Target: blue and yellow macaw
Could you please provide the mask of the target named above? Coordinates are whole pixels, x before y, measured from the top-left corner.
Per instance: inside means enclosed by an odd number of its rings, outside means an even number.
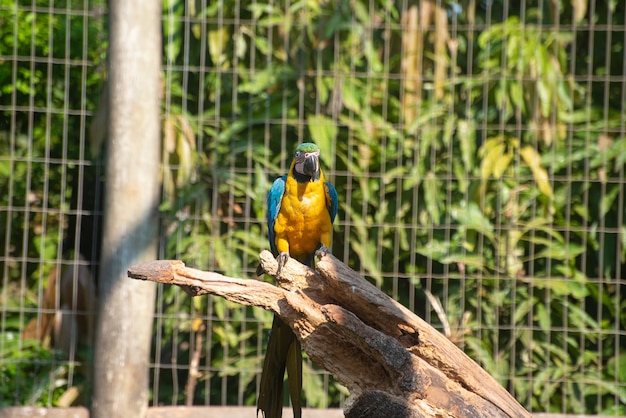
[[[320,150],[314,143],[304,143],[297,146],[288,174],[275,180],[268,194],[268,204],[267,215],[269,240],[272,252],[277,258],[279,272],[290,257],[312,267],[315,251],[319,248],[330,248],[332,241],[332,225],[337,214],[338,196],[334,186],[325,180],[320,165]],[[257,415],[260,410],[265,418],[280,418],[282,414],[284,372],[287,368],[290,395],[295,418],[301,418],[302,359],[301,344],[288,326],[275,314],[267,348],[260,384],[260,391],[257,406]]]

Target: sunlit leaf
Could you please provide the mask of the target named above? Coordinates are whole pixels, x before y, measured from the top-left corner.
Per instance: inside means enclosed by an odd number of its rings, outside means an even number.
[[[495,163],[492,169],[493,178],[500,179],[508,168],[513,158],[513,153],[507,150],[507,151],[503,153],[500,157],[495,160]]]
[[[357,113],[361,113],[361,107],[359,95],[354,79],[350,79],[342,85],[342,99],[344,106],[348,109],[353,111]]]
[[[543,257],[551,259],[562,260],[569,260],[573,259],[585,251],[585,247],[574,243],[567,243],[563,244],[557,241],[552,241],[547,248],[540,251],[538,257]]]
[[[486,343],[481,341],[474,338],[467,338],[466,343],[474,354],[474,358],[487,370],[493,373],[496,371],[496,364],[493,357],[491,350],[486,345]]]
[[[564,307],[569,311],[568,317],[571,322],[573,326],[580,330],[593,330],[597,331],[600,330],[600,326],[597,321],[586,312],[580,307],[578,305],[565,300],[563,303]]]
[[[322,115],[309,115],[308,119],[308,126],[313,142],[315,142],[323,153],[329,153],[333,150],[332,145],[336,138],[338,130],[332,119]]]
[[[449,264],[456,263],[475,268],[479,270],[483,270],[485,268],[484,259],[483,257],[479,256],[464,254],[451,254],[439,260],[442,264]]]
[[[609,188],[607,192],[603,195],[600,201],[600,215],[602,218],[605,217],[610,210],[615,208],[614,202],[618,195],[620,191],[620,187],[616,186]]]
[[[427,209],[430,215],[433,222],[438,223],[440,215],[439,208],[439,191],[436,178],[433,172],[429,172],[425,178],[423,182],[424,190],[424,196]]]
[[[266,70],[257,72],[248,82],[242,83],[240,87],[240,91],[253,94],[258,94],[263,92],[272,86],[276,83],[277,69],[273,69],[271,70]]]
[[[360,261],[367,274],[373,278],[378,286],[382,285],[383,277],[380,268],[377,262],[377,247],[373,242],[368,240],[364,243],[360,242],[354,242],[353,245],[354,250],[359,256]]]
[[[524,98],[524,93],[523,88],[521,83],[517,81],[512,81],[509,85],[509,90],[511,99],[514,105],[518,108],[524,113],[526,112],[526,108]]]
[[[617,381],[622,383],[626,383],[626,352],[620,352],[622,353],[617,353],[612,357],[611,357],[607,363],[607,372],[612,376],[616,377]]]
[[[208,47],[211,58],[215,66],[222,66],[226,59],[224,52],[227,42],[229,39],[228,26],[222,26],[217,29],[208,31]]]
[[[465,168],[468,172],[472,172],[474,165],[473,159],[474,157],[476,144],[475,143],[475,124],[470,120],[462,119],[457,121],[457,133],[459,140],[461,152],[461,155]]]
[[[393,167],[387,170],[384,174],[383,179],[383,183],[387,185],[396,180],[402,177],[407,171],[407,167],[403,166],[396,166],[398,167]]]
[[[323,408],[329,406],[324,402],[327,402],[326,390],[324,388],[323,376],[311,369],[308,362],[304,362],[303,367],[302,382],[303,390],[306,394],[306,401],[308,406],[315,408]]]
[[[536,298],[527,298],[516,305],[513,317],[513,320],[515,324],[523,323],[527,322],[527,319],[531,312],[534,306],[537,302]]]
[[[466,228],[474,230],[492,239],[493,239],[493,226],[487,217],[483,213],[478,205],[471,201],[466,207],[462,206],[456,206],[452,208],[450,212],[452,217],[460,224],[466,227]]]
[[[520,154],[526,164],[531,170],[536,183],[540,191],[545,195],[549,197],[554,196],[547,171],[541,166],[541,158],[537,151],[531,146],[525,146],[520,150]]]
[[[316,77],[315,81],[316,89],[317,96],[318,96],[321,103],[326,103],[328,99],[329,95],[329,91],[326,85],[325,81],[323,77]]]
[[[538,322],[540,327],[544,332],[548,332],[550,327],[550,320],[549,315],[544,304],[539,302],[535,307],[536,311],[535,312],[535,317]]]
[[[425,246],[416,248],[416,252],[430,258],[437,260],[441,259],[448,254],[450,247],[450,243],[445,241],[438,241],[434,240],[429,242]]]
[[[481,176],[484,181],[489,180],[496,170],[496,165],[498,164],[506,150],[506,145],[504,137],[497,137],[488,139],[480,149],[479,154],[482,158],[481,163]],[[501,167],[498,171],[503,171]]]

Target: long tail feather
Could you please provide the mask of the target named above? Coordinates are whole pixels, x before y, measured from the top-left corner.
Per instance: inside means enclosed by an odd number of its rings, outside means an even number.
[[[294,410],[294,418],[301,418],[301,409],[300,396],[302,384],[302,357],[300,344],[290,328],[275,314],[267,348],[261,377],[259,398],[257,404],[257,416],[260,410],[264,418],[282,418],[283,384],[285,371],[287,367],[290,393]]]
[[[302,410],[301,402],[302,382],[302,350],[300,342],[294,336],[294,340],[289,349],[286,366],[287,370],[290,395],[294,416],[294,418],[301,418]]]

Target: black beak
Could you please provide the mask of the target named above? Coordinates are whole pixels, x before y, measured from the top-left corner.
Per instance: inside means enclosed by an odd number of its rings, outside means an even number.
[[[317,154],[312,154],[305,157],[303,164],[303,174],[311,177],[312,179],[317,177],[317,175],[319,168],[319,163]]]

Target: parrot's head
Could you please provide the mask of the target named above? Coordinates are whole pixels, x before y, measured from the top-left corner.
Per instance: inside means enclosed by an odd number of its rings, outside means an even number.
[[[312,143],[302,143],[296,148],[292,165],[293,174],[296,179],[301,182],[306,181],[314,181],[320,179],[320,165],[319,160],[320,154],[320,150],[318,146]]]

